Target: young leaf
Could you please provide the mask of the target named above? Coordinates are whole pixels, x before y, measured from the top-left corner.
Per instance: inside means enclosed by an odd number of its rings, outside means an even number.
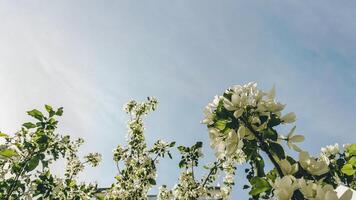
[[[45,108],[48,113],[49,113],[49,117],[53,117],[56,113],[50,105],[45,105]]]
[[[214,126],[216,126],[214,127],[220,130],[224,130],[226,126],[227,122],[226,120],[217,120],[219,121],[215,122]]]
[[[347,152],[351,155],[349,156],[356,156],[356,144],[352,144],[347,148]]]
[[[50,105],[45,105],[45,108],[48,113],[49,113],[54,110],[53,109]]]
[[[5,138],[9,137],[7,134],[0,132],[0,137],[4,137]]]
[[[350,164],[355,167],[356,167],[356,157],[352,157],[348,162],[348,164]]]
[[[4,149],[0,151],[0,155],[6,157],[11,157],[19,155],[18,154],[15,150],[9,149]]]
[[[343,166],[341,170],[343,173],[349,176],[350,176],[354,175],[356,171],[351,164],[347,164]]]
[[[63,107],[61,107],[57,110],[56,115],[58,116],[62,116],[63,112]]]

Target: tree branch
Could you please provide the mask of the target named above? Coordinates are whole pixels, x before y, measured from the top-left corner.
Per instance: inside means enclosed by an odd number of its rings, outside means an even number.
[[[204,181],[202,185],[203,188],[206,184],[211,175],[212,175],[213,171],[214,170],[218,168],[218,167],[224,162],[220,160],[219,162],[215,163],[215,166],[211,168],[211,169],[208,175]]]
[[[277,170],[278,173],[281,178],[284,176],[284,175],[279,165],[275,159],[274,158],[271,152],[269,151],[267,143],[264,142],[260,134],[255,130],[253,128],[245,119],[241,118],[242,121],[245,125],[254,135],[257,138],[261,148],[267,155]]]
[[[27,163],[31,158],[34,153],[31,152],[25,157],[23,166],[21,168],[19,173],[17,174],[16,174],[14,182],[11,184],[7,194],[5,198],[5,199],[9,200],[11,196],[15,189],[16,182],[17,182],[20,177],[24,172],[25,168],[27,165]]]
[[[274,158],[271,152],[269,151],[267,143],[264,142],[262,137],[261,136],[258,131],[254,130],[252,126],[243,118],[241,116],[241,120],[245,125],[254,135],[257,138],[261,148],[267,155],[277,170],[278,173],[281,178],[284,176],[284,175],[279,165],[275,159]],[[295,200],[303,200],[304,198],[303,194],[298,190],[296,190],[293,195],[292,199]]]

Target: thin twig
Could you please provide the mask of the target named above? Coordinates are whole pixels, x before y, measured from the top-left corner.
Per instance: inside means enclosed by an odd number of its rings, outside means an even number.
[[[216,165],[215,166],[211,168],[211,169],[208,175],[204,181],[202,185],[203,188],[212,174],[214,172],[212,171],[218,168],[223,162],[224,161],[219,160],[219,162],[214,164]]]

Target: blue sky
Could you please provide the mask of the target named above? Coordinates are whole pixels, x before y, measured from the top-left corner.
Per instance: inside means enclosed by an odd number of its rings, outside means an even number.
[[[213,160],[213,153],[209,148],[206,128],[199,123],[203,116],[202,109],[216,94],[220,94],[230,85],[256,81],[262,89],[268,89],[276,84],[278,100],[287,104],[286,111],[295,111],[298,119],[296,123],[298,133],[305,134],[306,140],[301,146],[315,154],[319,151],[320,147],[336,142],[341,144],[355,142],[356,72],[356,14],[354,10],[356,3],[352,1],[339,2],[326,0],[304,1],[300,0],[238,1],[156,1],[38,1],[0,1],[0,8],[0,111],[0,129],[6,133],[18,130],[24,120],[29,120],[24,111],[34,108],[40,108],[45,104],[64,106],[65,112],[60,125],[60,132],[87,139],[82,149],[84,153],[98,151],[103,154],[103,161],[99,168],[89,169],[80,177],[84,180],[97,180],[102,187],[114,182],[115,168],[111,158],[113,149],[119,143],[124,145],[127,117],[122,111],[122,105],[131,98],[142,100],[147,96],[155,96],[161,101],[158,110],[147,118],[147,140],[151,145],[156,139],[175,140],[182,145],[190,145],[199,140],[204,142],[205,164]],[[177,153],[174,160],[162,160],[159,169],[158,184],[173,185],[179,174],[176,166],[179,157]],[[238,170],[237,187],[241,187],[243,182],[242,170]],[[235,189],[234,198],[246,192]]]

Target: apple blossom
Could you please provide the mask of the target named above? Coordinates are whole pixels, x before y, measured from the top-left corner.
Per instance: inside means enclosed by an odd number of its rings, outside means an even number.
[[[284,175],[292,175],[298,171],[298,163],[294,163],[292,166],[289,161],[285,159],[282,160],[281,160],[277,163],[279,164]]]
[[[280,200],[289,200],[291,199],[293,195],[295,190],[297,190],[298,186],[298,184],[296,178],[290,175],[287,175],[280,179],[278,179],[274,182],[273,186],[274,190],[274,195]]]
[[[282,117],[281,118],[282,123],[291,123],[295,122],[296,118],[296,116],[294,112],[289,112],[291,113],[288,113]]]
[[[296,145],[293,143],[298,143],[304,141],[304,139],[305,139],[303,135],[294,135],[294,134],[296,127],[295,125],[290,131],[285,139],[285,137],[281,137],[287,141],[287,144],[289,148],[294,150],[298,152],[300,152],[303,150],[301,149]]]
[[[333,156],[339,153],[339,146],[336,142],[334,145],[327,145],[326,147],[322,147],[321,150],[321,152],[327,156],[331,156],[331,155]]]
[[[329,170],[328,164],[323,160],[317,159],[309,156],[309,153],[305,151],[301,151],[299,155],[299,162],[302,168],[304,169],[313,175],[315,175],[319,176],[328,172]]]
[[[279,134],[277,126],[295,122],[296,118],[294,112],[282,115],[285,105],[277,101],[275,86],[268,93],[258,89],[255,81],[244,85],[235,85],[229,88],[220,96],[215,96],[212,102],[205,107],[203,123],[207,126],[211,146],[215,152],[216,160],[204,166],[206,174],[200,177],[200,172],[196,173],[202,154],[203,142],[197,142],[191,147],[178,146],[181,157],[178,165],[181,171],[177,184],[170,190],[164,185],[159,187],[158,200],[215,199],[229,200],[235,183],[235,175],[237,167],[244,166],[248,183],[242,187],[249,190],[250,199],[262,199],[299,200],[303,199],[316,200],[350,200],[352,195],[350,190],[339,198],[336,194],[335,188],[342,184],[354,189],[356,188],[356,144],[345,145],[343,153],[337,144],[322,148],[318,158],[310,157],[308,152],[302,150],[294,144],[304,141],[304,135],[294,135],[295,125],[286,136]],[[112,154],[117,168],[116,180],[109,188],[97,189],[97,185],[78,182],[77,177],[87,164],[97,166],[101,159],[101,155],[97,153],[90,153],[82,160],[77,154],[79,146],[85,142],[81,139],[72,141],[69,136],[62,136],[54,132],[57,122],[53,117],[62,115],[62,107],[55,111],[46,104],[47,116],[35,109],[27,113],[39,121],[35,123],[27,122],[13,137],[0,132],[0,136],[4,142],[0,143],[0,198],[5,200],[16,199],[81,199],[88,200],[94,198],[110,200],[146,200],[148,191],[156,185],[158,161],[165,156],[172,158],[170,150],[176,143],[157,140],[150,149],[145,141],[143,117],[156,109],[157,100],[150,96],[145,102],[128,101],[123,110],[131,116],[128,122],[127,146],[119,144]],[[52,174],[49,165],[60,157],[66,158],[66,167],[64,177],[59,177]],[[294,160],[284,149],[284,141],[289,148],[299,151],[299,160]],[[267,165],[268,160],[273,165]]]

